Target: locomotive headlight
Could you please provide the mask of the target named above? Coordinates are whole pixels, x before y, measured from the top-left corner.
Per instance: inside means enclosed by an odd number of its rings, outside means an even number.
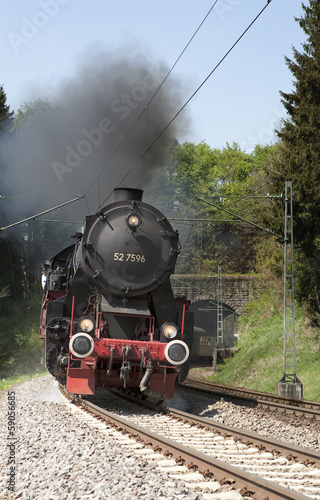
[[[88,317],[84,317],[79,319],[79,327],[82,331],[87,333],[91,332],[94,328],[94,323],[92,319]]]
[[[71,337],[69,348],[71,352],[74,356],[80,358],[84,358],[88,356],[93,352],[94,348],[94,343],[93,339],[89,334],[85,333],[78,333]]]
[[[183,364],[189,357],[190,352],[187,344],[180,340],[175,340],[170,342],[166,345],[165,352],[165,357],[168,362],[173,365],[177,366]]]
[[[136,213],[133,213],[129,214],[126,220],[129,227],[133,229],[134,228],[136,228],[141,224],[142,220],[139,214],[135,212]]]
[[[177,326],[173,323],[164,323],[161,327],[161,332],[166,338],[170,339],[175,338],[178,332]]]

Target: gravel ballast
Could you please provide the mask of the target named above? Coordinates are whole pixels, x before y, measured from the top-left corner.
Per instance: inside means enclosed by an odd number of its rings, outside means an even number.
[[[174,462],[159,454],[154,454],[151,449],[146,449],[134,440],[99,421],[65,399],[59,391],[56,381],[49,375],[9,389],[0,400],[2,438],[0,444],[1,461],[0,500],[22,499],[65,500],[89,499],[96,500],[156,499],[207,500],[239,500],[243,497],[236,491],[225,491],[231,487],[220,487],[219,483],[212,481],[205,482],[200,474],[191,474],[184,470],[185,480],[176,478],[173,470],[178,468]],[[232,426],[247,429],[304,447],[319,450],[319,434],[316,429],[308,429],[278,421],[272,417],[257,415],[257,411],[193,392],[192,398],[179,388],[174,399],[167,402],[183,410],[195,413]],[[15,491],[10,491],[10,486],[14,483]],[[10,477],[10,466],[14,469]]]
[[[229,499],[238,500],[243,497],[237,492],[220,491],[217,497],[213,492],[219,488],[219,484],[207,483],[207,493],[196,486],[188,486],[186,481],[174,479],[174,475],[160,472],[159,461],[165,465],[164,457],[158,454],[155,461],[145,454],[136,455],[134,451],[138,444],[133,440],[93,418],[68,401],[61,395],[53,378],[49,375],[43,378],[35,379],[8,390],[0,400],[0,411],[2,416],[8,415],[9,405],[9,394],[14,400],[14,427],[11,438],[8,434],[8,417],[1,418],[2,436],[0,447],[1,459],[0,499],[38,499],[49,500],[104,499],[121,500],[137,498],[149,500],[168,500],[172,499],[191,500]],[[9,484],[11,466],[8,462],[10,455],[14,465],[14,482]],[[14,483],[16,490],[11,492],[9,486]],[[9,454],[11,449],[9,443],[13,449],[13,457]]]
[[[282,441],[316,451],[320,452],[320,445],[319,422],[310,422],[306,419],[301,420],[294,417],[281,414],[277,414],[270,411],[246,407],[243,402],[239,406],[218,396],[192,391],[192,398],[189,391],[179,387],[169,404],[174,407],[193,414],[208,418],[220,423],[266,436],[269,436],[276,440]]]

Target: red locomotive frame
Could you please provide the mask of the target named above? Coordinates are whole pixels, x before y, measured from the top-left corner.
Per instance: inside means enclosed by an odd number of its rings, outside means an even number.
[[[66,373],[66,389],[73,394],[93,395],[98,387],[104,388],[111,387],[139,389],[144,378],[144,385],[148,384],[148,394],[158,399],[160,394],[164,398],[170,399],[174,395],[176,383],[180,373],[180,367],[174,367],[168,364],[165,354],[168,343],[153,341],[155,317],[143,315],[134,317],[147,319],[149,323],[149,333],[150,341],[139,341],[101,337],[102,315],[100,311],[97,315],[97,327],[93,338],[94,349],[91,355],[81,360],[69,351],[69,358]],[[46,328],[46,309],[48,303],[66,295],[66,291],[48,290],[42,307],[42,320],[40,330],[40,336],[45,344]],[[130,355],[126,361],[131,364],[130,375],[127,379],[119,378],[119,366],[124,360],[124,351],[128,352],[130,348]],[[181,339],[183,339],[183,334],[185,314],[191,302],[183,299],[175,300],[182,308],[182,318]],[[72,312],[69,339],[75,334],[73,320],[73,310]],[[103,368],[99,367],[99,363],[105,365]],[[123,313],[118,316],[125,316]],[[132,317],[129,313],[127,316]]]

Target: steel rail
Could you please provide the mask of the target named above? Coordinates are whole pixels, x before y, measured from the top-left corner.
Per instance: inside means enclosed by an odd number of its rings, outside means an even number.
[[[214,421],[205,417],[198,416],[187,412],[163,405],[157,405],[147,400],[138,400],[126,392],[113,391],[117,396],[128,400],[134,403],[148,408],[154,411],[160,411],[168,416],[196,426],[205,428],[211,431],[224,436],[229,436],[248,445],[249,443],[257,447],[261,450],[264,449],[276,454],[278,453],[284,456],[288,459],[307,464],[314,464],[320,467],[320,453],[314,450],[308,449],[289,443],[273,439],[268,436],[264,436],[247,430],[233,427]]]
[[[183,387],[199,389],[227,397],[231,397],[251,402],[256,405],[267,406],[273,407],[277,409],[282,409],[290,413],[304,414],[312,418],[320,419],[320,403],[306,400],[297,400],[282,396],[238,387],[226,386],[219,384],[187,378],[180,386]]]
[[[235,483],[236,488],[241,488],[252,495],[258,500],[264,500],[267,496],[270,500],[274,499],[295,500],[305,500],[309,497],[278,485],[277,484],[211,457],[150,431],[105,410],[86,400],[82,400],[80,403],[83,407],[100,418],[103,418],[120,430],[128,432],[131,436],[139,439],[152,446],[166,455],[172,455],[177,462],[185,462],[189,468],[197,468],[202,474],[207,475],[212,474],[217,481],[227,480]]]
[[[294,460],[304,463],[313,463],[318,466],[320,466],[320,453],[310,449],[306,449],[298,446],[273,439],[267,436],[263,436],[259,434],[215,422],[207,418],[195,416],[185,412],[168,407],[166,413],[166,414],[175,418],[182,419],[186,422],[204,427],[211,431],[216,432],[222,435],[227,435],[234,438],[239,439],[247,445],[249,441],[253,445],[271,452],[276,453],[278,452],[285,455],[287,459]]]

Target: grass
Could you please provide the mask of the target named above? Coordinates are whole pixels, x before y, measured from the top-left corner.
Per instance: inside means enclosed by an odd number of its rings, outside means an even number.
[[[0,390],[3,391],[17,383],[29,380],[32,378],[44,375],[48,372],[40,363],[42,346],[43,342],[39,337],[39,318],[41,307],[41,294],[35,294],[29,299],[24,300],[19,303],[9,301],[10,297],[8,298],[9,304],[2,304],[2,314],[0,318]]]
[[[207,379],[221,383],[253,389],[272,393],[276,393],[276,387],[283,374],[283,303],[279,294],[264,293],[259,299],[254,300],[249,304],[239,322],[239,340],[237,346],[239,350],[233,358],[224,360],[218,364],[219,373],[209,375]],[[319,329],[311,327],[301,308],[296,305],[295,309],[296,325],[296,373],[303,385],[303,398],[315,401],[320,401],[320,385],[319,381],[320,355]],[[197,376],[197,369],[193,369],[190,375]]]
[[[283,306],[281,285],[269,288],[277,291],[271,292],[266,292],[248,304],[238,326],[239,340],[237,346],[240,350],[231,358],[220,362],[218,366],[219,370],[217,374],[211,374],[207,378],[216,382],[258,390],[272,393],[276,393],[276,387],[283,374]],[[319,329],[313,328],[304,314],[302,308],[296,306],[296,373],[303,385],[303,398],[309,400],[320,401],[320,384],[319,380],[320,362],[320,334]],[[5,367],[0,375],[0,390],[5,390],[16,383],[29,380],[35,377],[42,376],[48,373],[39,362],[41,344],[38,339],[38,332],[30,330],[30,350],[27,351],[26,364],[19,360],[19,365],[15,364]],[[190,376],[196,377],[204,373],[204,369],[191,369]]]
[[[36,378],[44,376],[48,374],[48,372],[43,366],[40,370],[37,369],[34,373],[30,374],[22,374],[16,373],[8,378],[4,378],[0,379],[0,391],[4,391],[6,390],[13,385],[14,385],[20,382],[25,382],[32,379],[32,378]]]

